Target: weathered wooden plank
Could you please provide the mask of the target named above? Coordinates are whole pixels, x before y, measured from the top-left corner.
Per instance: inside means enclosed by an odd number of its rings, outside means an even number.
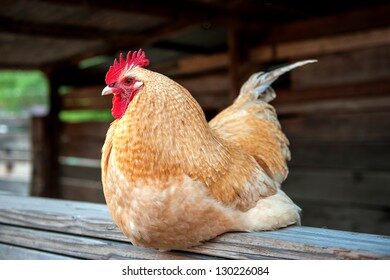
[[[335,205],[342,205],[346,206],[351,205],[367,208],[382,210],[390,207],[390,172],[378,172],[326,169],[305,169],[291,168],[287,180],[283,183],[283,187],[290,196],[296,199],[316,202],[320,200],[322,204]]]
[[[170,252],[164,253],[149,249],[136,247],[127,242],[121,242],[103,239],[90,238],[60,233],[56,233],[26,228],[4,225],[0,225],[0,242],[7,243],[34,249],[37,248],[49,252],[78,258],[89,259],[204,259],[204,256],[196,254],[181,252]]]
[[[349,84],[332,86],[328,85],[323,87],[317,87],[313,88],[297,90],[278,88],[276,81],[275,89],[277,94],[277,98],[271,104],[298,103],[308,101],[330,100],[350,98],[359,98],[366,97],[376,98],[385,96],[390,93],[390,82],[387,80],[377,80],[370,82],[358,82],[353,84]]]
[[[319,63],[314,64],[309,67],[303,67],[291,72],[292,88],[297,90],[301,89],[326,86],[348,84],[360,83],[378,80],[384,80],[390,78],[390,45],[360,50],[317,57]]]
[[[259,63],[267,62],[273,60],[281,60],[302,58],[309,57],[311,58],[322,55],[340,52],[346,52],[359,49],[381,46],[390,44],[390,28],[380,28],[372,30],[356,32],[348,34],[336,35],[304,40],[298,40],[256,47],[250,51],[250,60]],[[228,66],[229,61],[227,53],[218,53],[210,56],[202,55],[179,59],[177,72],[182,73],[190,73],[206,71],[214,69],[222,69]]]
[[[346,112],[337,114],[323,114],[309,115],[297,117],[283,118],[281,120],[283,131],[292,142],[300,141],[315,142],[330,142],[334,143],[357,142],[385,142],[390,141],[390,111],[388,112],[351,113]]]
[[[308,169],[290,168],[290,173],[287,179],[282,186],[291,198],[303,209],[302,224],[318,227],[323,227],[362,232],[367,232],[390,235],[390,219],[388,214],[388,210],[390,206],[390,175],[387,171],[381,172],[376,172],[360,170],[320,169]]]
[[[0,223],[23,226],[76,234],[125,241],[124,237],[116,228],[110,219],[110,215],[105,205],[92,203],[71,201],[65,200],[49,199],[34,197],[24,198],[16,196],[11,197],[0,196]]]
[[[291,139],[291,143],[290,148],[292,156],[292,160],[288,165],[292,167],[309,168],[322,168],[345,169],[386,171],[390,170],[390,147],[389,143],[374,142],[370,143],[349,142],[337,143],[329,142],[295,141]]]
[[[390,224],[388,207],[375,207],[356,204],[323,202],[322,200],[301,200],[292,196],[291,196],[298,205],[303,208],[302,219],[302,225],[309,225],[313,227],[346,230],[357,232],[375,233],[377,234],[390,235]],[[287,189],[286,193],[290,193]],[[370,196],[369,192],[366,196]]]
[[[25,248],[12,245],[4,244],[0,243],[0,260],[60,260],[75,259],[75,258],[67,256],[45,252],[33,249]]]
[[[333,100],[325,101],[319,101],[285,104],[275,105],[278,115],[295,114],[326,114],[324,113],[358,112],[388,111],[390,107],[390,97],[380,97],[376,98],[358,98],[360,99],[349,98]]]
[[[381,236],[301,227],[291,227],[286,229],[272,232],[273,236],[269,236],[270,232],[250,233],[232,233],[226,234],[189,251],[212,256],[231,258],[307,258],[386,258],[390,257],[390,238]],[[39,198],[0,197],[0,223],[54,231],[98,238],[126,241],[125,237],[120,233],[110,218],[105,205]],[[291,234],[296,237],[289,242],[285,236]],[[281,234],[282,238],[278,240],[278,234]]]
[[[348,33],[356,31],[367,30],[382,26],[389,26],[389,18],[388,16],[390,8],[389,4],[383,4],[385,5],[368,6],[358,10],[354,9],[346,11],[342,13],[311,17],[307,19],[299,20],[279,25],[274,25],[270,27],[270,31],[265,35],[264,42],[274,43],[292,40],[323,37],[330,35]]]
[[[367,253],[375,248],[380,249],[380,244],[368,239],[363,242],[367,242],[364,246],[367,251],[362,252],[362,241],[354,239],[354,236],[350,233],[339,231],[333,236],[333,230],[329,230],[305,227],[292,227],[271,232],[238,233],[240,234],[228,233],[220,236],[206,243],[202,246],[189,249],[192,252],[211,254],[219,256],[223,256],[234,259],[241,259],[245,258],[252,259],[259,259],[263,256],[269,257],[270,256],[280,259],[376,259],[375,254]]]
[[[346,52],[358,49],[367,48],[378,46],[389,45],[390,43],[390,28],[382,28],[368,31],[351,33],[352,34],[330,36],[293,42],[281,43],[275,47],[275,58],[282,59],[294,59],[313,56],[318,56],[326,54],[341,52]]]

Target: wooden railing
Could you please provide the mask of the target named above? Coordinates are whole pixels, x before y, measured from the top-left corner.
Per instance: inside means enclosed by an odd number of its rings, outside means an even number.
[[[272,232],[230,233],[224,234],[200,246],[183,251],[162,252],[152,249],[142,248],[133,246],[116,227],[111,218],[105,205],[101,204],[51,199],[0,195],[0,259],[23,259],[30,258],[53,259],[71,258],[94,259],[264,259],[383,259],[390,258],[390,237],[309,227],[291,227]]]

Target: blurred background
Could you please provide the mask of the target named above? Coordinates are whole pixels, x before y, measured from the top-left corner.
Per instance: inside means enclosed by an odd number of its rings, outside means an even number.
[[[111,97],[100,97],[106,71],[119,52],[144,48],[151,62],[150,68],[170,77],[188,88],[201,105],[209,119],[231,103],[237,94],[241,84],[254,72],[300,59],[315,58],[320,62],[293,71],[276,82],[274,86],[278,96],[274,103],[284,130],[291,143],[292,158],[289,177],[282,187],[303,209],[303,225],[390,235],[390,4],[385,1],[360,1],[348,2],[317,1],[313,4],[296,1],[241,1],[234,0],[150,1],[0,0],[0,195],[14,194],[26,196],[30,195],[99,202],[104,202],[100,178],[100,152],[108,126],[111,121]]]

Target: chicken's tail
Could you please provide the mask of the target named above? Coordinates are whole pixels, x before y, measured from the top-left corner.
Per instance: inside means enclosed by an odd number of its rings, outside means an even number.
[[[260,100],[268,103],[273,100],[276,96],[275,92],[270,85],[282,75],[298,67],[305,65],[305,64],[317,62],[317,60],[304,60],[287,65],[273,70],[269,72],[260,72],[252,74],[249,79],[245,82],[241,88],[240,93],[236,100],[237,103],[244,103],[250,100]]]
[[[243,222],[240,226],[239,230],[248,231],[261,231],[272,230],[296,224],[297,225],[301,225],[301,220],[300,216],[301,210],[283,191],[279,189],[276,194],[259,200],[256,206],[246,212],[241,212],[238,219]]]
[[[210,121],[210,127],[226,140],[239,146],[249,154],[254,157],[259,164],[279,186],[287,176],[288,172],[287,161],[290,160],[289,141],[283,133],[274,107],[267,102],[275,98],[276,94],[270,86],[279,76],[297,67],[310,63],[315,62],[315,60],[306,60],[281,67],[266,73],[262,72],[253,74],[242,87],[239,95],[233,104],[218,114],[214,119]]]

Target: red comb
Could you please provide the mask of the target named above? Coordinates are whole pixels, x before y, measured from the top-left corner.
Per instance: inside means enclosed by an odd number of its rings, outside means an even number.
[[[134,66],[145,67],[149,65],[149,61],[146,57],[145,53],[141,48],[139,51],[135,51],[133,52],[129,51],[125,60],[122,53],[120,53],[119,58],[119,63],[117,59],[115,59],[112,67],[111,65],[106,75],[105,80],[107,85],[109,85],[117,81],[120,75],[124,69],[130,67]]]

